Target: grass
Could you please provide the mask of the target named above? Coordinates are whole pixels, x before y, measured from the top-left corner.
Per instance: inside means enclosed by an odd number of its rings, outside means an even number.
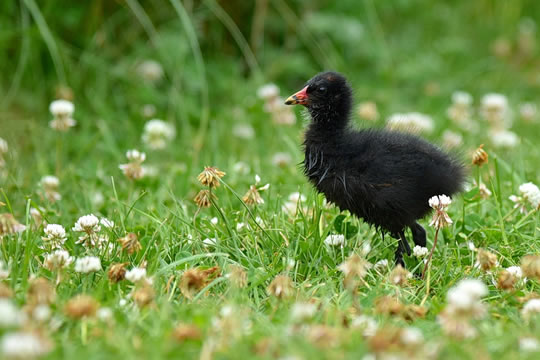
[[[438,358],[536,358],[538,353],[519,350],[519,338],[540,336],[538,319],[524,320],[520,298],[537,295],[540,289],[534,278],[511,292],[495,287],[499,269],[489,274],[474,266],[477,253],[469,249],[468,242],[495,253],[501,268],[520,264],[523,255],[540,253],[538,211],[520,214],[508,198],[525,182],[540,184],[539,118],[529,123],[519,117],[518,104],[538,101],[540,82],[538,48],[526,55],[518,49],[519,28],[526,17],[538,22],[539,6],[535,1],[458,1],[452,4],[423,1],[346,1],[330,4],[275,0],[254,7],[217,2],[161,1],[152,6],[132,0],[123,6],[102,1],[79,5],[58,1],[42,2],[25,1],[0,4],[0,47],[10,55],[0,59],[0,92],[10,95],[1,100],[1,135],[10,145],[0,174],[0,213],[12,213],[28,230],[0,239],[0,259],[9,266],[10,276],[2,282],[14,292],[13,301],[20,309],[27,305],[33,276],[56,281],[56,274],[43,267],[42,227],[34,223],[29,209],[40,207],[44,221],[64,225],[69,235],[64,247],[76,258],[93,253],[101,258],[103,270],[89,274],[75,273],[72,265],[56,288],[56,298],[50,305],[52,320],[26,325],[39,330],[55,345],[45,359],[106,359],[229,358],[358,358],[373,352],[374,343],[349,325],[360,313],[374,318],[387,335],[395,328],[417,327],[425,338],[420,348],[402,350],[417,354],[435,347]],[[370,270],[356,293],[346,290],[338,266],[369,243],[368,262],[393,259],[395,240],[381,236],[361,221],[326,204],[305,180],[300,169],[303,116],[298,108],[296,125],[275,125],[255,91],[266,82],[279,83],[283,97],[297,90],[312,74],[329,67],[345,73],[354,85],[356,101],[376,101],[381,117],[375,123],[353,117],[359,127],[383,127],[386,118],[394,112],[418,111],[432,116],[436,129],[425,137],[440,145],[446,128],[463,134],[463,143],[456,152],[469,164],[471,151],[484,142],[490,163],[471,170],[470,178],[481,178],[493,194],[487,199],[478,198],[474,189],[455,198],[448,212],[455,224],[440,231],[428,282],[414,277],[404,288],[390,282],[387,273]],[[482,124],[479,133],[464,132],[446,116],[452,92],[464,89],[473,95],[476,110],[483,94],[494,91],[507,95],[514,117],[512,129],[520,138],[520,145],[510,149],[495,148],[477,111],[472,118]],[[488,286],[486,318],[473,322],[478,336],[460,341],[444,333],[436,318],[446,306],[446,292],[464,278],[478,278]],[[136,307],[131,296],[134,285],[126,281],[111,283],[106,275],[110,264],[125,262],[128,268],[144,264],[153,281],[154,301],[146,307]],[[115,250],[109,254],[75,244],[79,234],[71,230],[79,217],[91,213],[114,220],[115,228],[105,230]],[[49,128],[49,105],[59,84],[73,89],[77,126],[64,135]],[[164,150],[151,150],[140,140],[147,117],[140,112],[145,103],[156,106],[155,116],[175,125],[176,137]],[[87,294],[112,311],[112,320],[105,322],[92,318],[77,321],[66,316],[65,304],[77,294]],[[226,172],[212,207],[199,210],[192,200],[201,188],[196,176],[209,164]],[[396,296],[405,304],[420,304],[426,295],[427,316],[409,320],[376,312],[376,300],[386,295]],[[133,147],[144,151],[158,174],[135,181],[125,178],[117,165],[126,163],[125,152]],[[181,275],[188,269],[219,267],[223,273],[188,298],[180,292]],[[253,9],[267,7],[263,43],[254,54],[248,43]],[[155,83],[143,82],[135,70],[144,59],[156,59],[163,66],[164,78]],[[295,289],[289,299],[278,299],[265,291],[273,279],[283,273],[292,279]],[[45,174],[59,177],[61,200],[53,203],[44,199],[38,183]],[[265,203],[249,207],[241,201],[257,173],[269,189],[260,193]],[[314,317],[299,324],[290,316],[296,302],[312,302],[318,306]],[[127,255],[116,240],[129,232],[136,232],[143,249]],[[172,335],[178,323],[194,324],[202,334],[180,343]],[[241,266],[247,274],[247,287],[235,288],[227,276],[231,265]],[[291,215],[281,208],[294,191],[307,196],[300,211]],[[491,46],[500,37],[511,42],[509,55],[495,56]],[[343,248],[324,245],[327,234],[347,234]],[[256,136],[242,139],[234,135],[234,126],[249,124]],[[293,160],[280,168],[271,160],[276,152],[287,152]],[[413,257],[405,259],[410,271],[421,272],[422,262]],[[248,171],[237,171],[239,161],[248,165]],[[215,247],[204,244],[206,238],[216,238]],[[436,230],[428,228],[428,248]],[[14,330],[0,328],[0,336]]]

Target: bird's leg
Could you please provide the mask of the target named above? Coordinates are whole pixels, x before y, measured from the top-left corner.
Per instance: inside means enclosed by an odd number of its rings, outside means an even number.
[[[397,235],[396,237],[396,234],[391,235],[394,237],[399,239],[398,244],[395,255],[395,261],[396,265],[401,265],[405,268],[405,264],[403,258],[403,253],[407,253],[409,255],[411,254],[411,250],[409,244],[408,244],[403,231],[400,231]]]
[[[412,251],[408,242],[405,236],[405,234],[403,230],[399,233],[400,240],[400,244],[401,243],[403,247],[403,251],[406,252],[409,257],[412,253]]]
[[[426,232],[424,228],[419,224],[416,221],[410,228],[412,233],[414,244],[422,247],[426,247],[427,244],[426,239]]]

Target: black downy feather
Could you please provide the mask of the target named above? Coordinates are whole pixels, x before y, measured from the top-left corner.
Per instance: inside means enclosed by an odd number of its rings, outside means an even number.
[[[403,264],[402,252],[410,253],[410,247],[405,238],[404,229],[410,227],[415,245],[426,246],[425,230],[416,222],[430,212],[428,201],[432,196],[444,194],[450,196],[461,191],[466,173],[463,164],[434,145],[417,136],[396,131],[371,129],[355,130],[350,127],[350,117],[352,105],[352,90],[343,76],[334,72],[325,72],[317,75],[307,82],[307,109],[312,119],[305,134],[304,146],[305,152],[304,173],[319,192],[323,193],[329,201],[346,210],[400,240],[396,254],[396,262]]]

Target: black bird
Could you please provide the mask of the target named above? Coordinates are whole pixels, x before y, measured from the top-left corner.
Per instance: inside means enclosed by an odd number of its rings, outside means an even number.
[[[344,76],[335,72],[323,72],[309,80],[303,89],[288,98],[285,103],[305,105],[312,119],[305,134],[304,146],[305,150],[304,173],[319,192],[323,193],[329,201],[335,204],[342,210],[347,210],[382,231],[399,240],[396,252],[396,263],[403,264],[403,251],[410,255],[411,249],[405,237],[404,231],[409,226],[415,245],[426,247],[426,234],[424,228],[416,222],[431,211],[427,201],[433,196],[444,194],[450,196],[462,190],[465,174],[463,164],[437,147],[416,136],[396,131],[373,129],[354,130],[350,126],[350,117],[352,105],[352,90]]]

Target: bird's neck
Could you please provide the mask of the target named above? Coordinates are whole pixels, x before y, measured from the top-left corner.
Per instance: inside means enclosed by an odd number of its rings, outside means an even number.
[[[320,130],[321,131],[328,131],[329,133],[333,133],[343,131],[349,124],[352,102],[349,97],[341,97],[338,102],[334,102],[332,103],[314,107],[309,106],[308,111],[310,115],[312,127]]]
[[[329,107],[327,108],[312,108],[308,109],[309,113],[311,117],[311,121],[306,132],[306,140],[322,141],[323,142],[328,140],[331,138],[340,138],[344,132],[348,130],[350,113],[348,108],[341,109],[339,108]]]

